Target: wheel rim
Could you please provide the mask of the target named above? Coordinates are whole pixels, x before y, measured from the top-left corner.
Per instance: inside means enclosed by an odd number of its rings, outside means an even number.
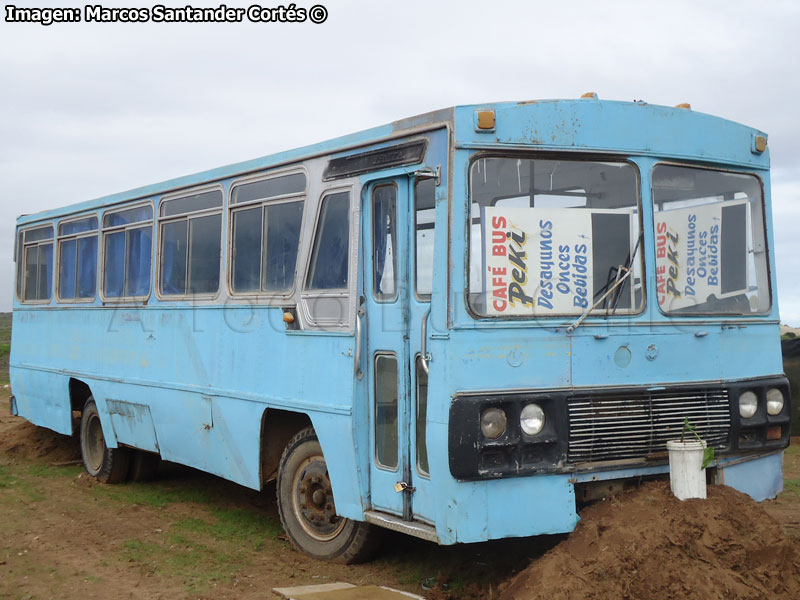
[[[99,471],[102,465],[105,451],[105,446],[101,423],[98,415],[92,415],[89,419],[86,428],[86,436],[84,443],[85,458],[90,469],[95,472]]]
[[[297,469],[293,482],[293,507],[296,518],[305,532],[317,541],[330,541],[340,534],[346,523],[346,519],[339,517],[336,513],[331,485],[325,461],[322,455],[314,455],[305,459]]]

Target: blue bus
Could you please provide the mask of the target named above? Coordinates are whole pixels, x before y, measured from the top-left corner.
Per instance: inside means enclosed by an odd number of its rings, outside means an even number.
[[[85,470],[105,483],[148,479],[160,459],[195,467],[259,491],[275,479],[281,523],[295,546],[313,557],[353,563],[367,558],[385,527],[444,545],[570,531],[576,526],[582,505],[645,479],[667,476],[666,441],[679,437],[685,418],[717,452],[706,477],[763,500],[781,491],[783,450],[789,443],[790,398],[780,353],[766,133],[680,106],[601,100],[591,93],[579,99],[498,103],[443,109],[333,140],[17,219],[15,245],[16,279],[11,358],[11,412],[60,433],[79,436]]]

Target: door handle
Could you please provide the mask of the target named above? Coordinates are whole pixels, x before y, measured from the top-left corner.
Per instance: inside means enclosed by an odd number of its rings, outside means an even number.
[[[365,311],[363,306],[359,306],[357,313],[355,328],[355,346],[354,369],[354,373],[357,379],[363,379],[363,372],[360,365],[362,352],[362,321],[365,316]]]
[[[427,325],[431,310],[429,307],[423,316],[421,323],[421,333],[420,356],[420,363],[426,375],[429,375],[429,362],[432,361],[432,355],[427,352]]]

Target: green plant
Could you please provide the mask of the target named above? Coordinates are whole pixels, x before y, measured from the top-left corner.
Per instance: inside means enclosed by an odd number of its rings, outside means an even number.
[[[698,441],[703,442],[696,430],[696,426],[691,424],[688,418],[685,418],[680,440],[683,444],[685,435],[688,433],[692,433]],[[704,449],[703,462],[700,469],[705,469],[715,460],[715,449],[711,446],[707,445]]]

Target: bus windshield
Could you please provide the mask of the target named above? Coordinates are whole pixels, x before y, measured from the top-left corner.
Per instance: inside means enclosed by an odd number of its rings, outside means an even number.
[[[472,163],[470,171],[470,191],[471,213],[469,300],[471,310],[479,316],[500,317],[536,317],[581,315],[597,303],[596,312],[636,313],[643,309],[641,229],[637,169],[627,162],[596,162],[585,160],[540,160],[505,157],[480,157]]]
[[[654,168],[652,180],[656,242],[656,265],[658,301],[660,309],[666,314],[742,315],[768,312],[770,301],[761,182],[756,176],[680,166],[658,165]]]

